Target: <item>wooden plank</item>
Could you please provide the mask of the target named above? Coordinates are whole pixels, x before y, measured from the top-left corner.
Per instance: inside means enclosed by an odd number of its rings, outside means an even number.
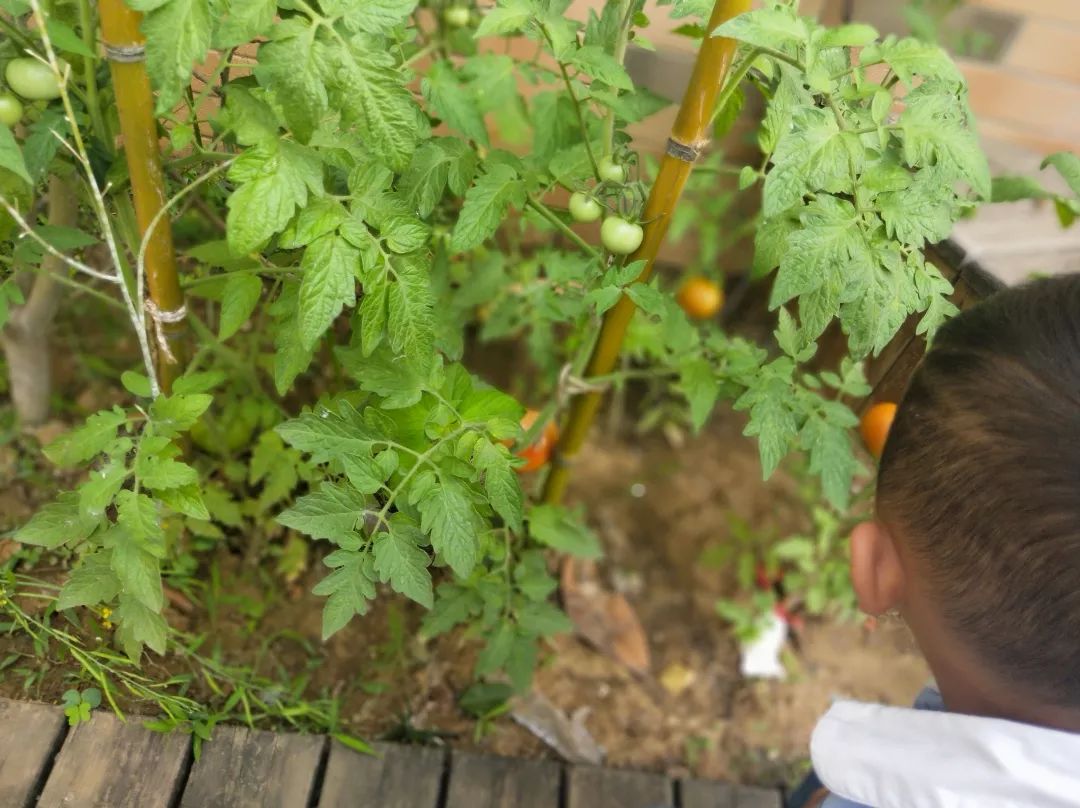
[[[15,808],[32,805],[51,762],[64,737],[66,718],[60,709],[43,704],[0,699],[0,727],[4,728],[0,740],[0,805]]]
[[[447,808],[548,808],[559,808],[560,768],[558,764],[546,761],[531,761],[483,756],[455,751],[451,754],[449,782],[446,801]]]
[[[86,808],[165,808],[171,804],[180,788],[190,749],[190,737],[176,733],[167,735],[150,731],[142,727],[136,717],[125,723],[109,712],[100,711],[91,720],[70,730],[55,762],[38,803],[40,808],[59,806]]]
[[[568,773],[568,797],[567,808],[671,808],[674,804],[673,785],[665,776],[645,772],[629,771],[596,767],[579,766],[571,768]]]
[[[681,808],[735,808],[736,791],[734,786],[725,784],[695,779],[688,779],[679,782]]]
[[[680,781],[681,808],[781,808],[782,802],[780,790],[774,789],[736,786],[709,781],[690,779]]]
[[[220,726],[214,729],[212,741],[203,745],[201,757],[192,767],[181,803],[181,808],[291,808],[308,805],[325,741],[325,737],[273,733],[240,727]]]
[[[446,754],[440,749],[392,744],[380,744],[375,747],[379,757],[358,753],[335,741],[331,747],[319,801],[320,808],[437,808]]]

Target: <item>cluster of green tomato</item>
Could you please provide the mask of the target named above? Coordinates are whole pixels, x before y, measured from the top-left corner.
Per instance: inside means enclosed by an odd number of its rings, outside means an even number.
[[[21,99],[32,101],[49,101],[60,97],[60,87],[56,77],[49,66],[32,57],[19,57],[8,62],[4,74],[5,81],[10,91],[0,92],[0,123],[10,128],[16,125],[23,117],[24,109]]]
[[[617,255],[630,255],[641,245],[644,233],[641,225],[627,220],[623,216],[615,214],[605,218],[601,227],[601,240],[605,248],[611,253]],[[603,213],[603,205],[590,192],[578,191],[572,194],[569,201],[569,213],[576,222],[589,223],[599,220]],[[621,185],[626,179],[626,170],[624,166],[616,162],[609,156],[604,156],[597,163],[599,178],[604,182]]]

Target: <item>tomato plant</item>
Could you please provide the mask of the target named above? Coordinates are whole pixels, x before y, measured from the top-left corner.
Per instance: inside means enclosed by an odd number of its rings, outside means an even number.
[[[603,209],[601,204],[594,198],[582,192],[574,192],[571,196],[569,202],[569,210],[571,215],[575,221],[584,223],[597,221],[601,217]]]
[[[30,100],[53,100],[59,98],[60,94],[59,82],[49,66],[31,57],[13,58],[7,63],[4,74],[7,85],[21,97]]]
[[[17,97],[10,93],[4,93],[0,95],[0,123],[8,127],[13,127],[22,119],[24,112],[24,107]]]
[[[383,585],[424,607],[426,637],[465,625],[481,646],[475,673],[527,687],[544,638],[569,626],[554,600],[548,554],[596,555],[598,543],[577,512],[532,497],[515,470],[543,467],[555,439],[552,422],[518,461],[509,445],[522,438],[522,404],[466,367],[467,346],[517,339],[534,367],[526,393],[558,419],[582,396],[644,376],[692,428],[701,429],[722,399],[745,412],[767,477],[791,451],[803,451],[827,501],[842,510],[852,496],[855,416],[842,400],[867,395],[860,360],[882,349],[911,315],[929,335],[951,314],[950,285],[921,252],[991,192],[988,168],[975,138],[962,75],[941,48],[856,25],[827,28],[783,1],[725,20],[706,42],[738,48],[729,73],[703,78],[720,93],[712,119],[720,132],[734,120],[751,83],[768,102],[755,131],[761,159],[750,166],[727,166],[719,153],[700,157],[704,170],[734,170],[743,191],[760,184],[761,213],[738,232],[756,237],[752,276],[770,283],[775,337],[763,346],[725,332],[714,317],[720,289],[679,302],[670,279],[645,275],[655,255],[628,259],[665,220],[647,212],[654,186],[630,131],[670,105],[634,82],[624,64],[630,41],[647,39],[644,0],[608,0],[579,21],[564,0],[502,0],[482,7],[418,0],[130,0],[147,41],[145,67],[107,72],[96,48],[113,30],[112,9],[30,3],[6,3],[3,19],[20,38],[0,43],[8,86],[31,101],[17,134],[0,127],[0,235],[5,239],[0,322],[27,315],[21,290],[45,276],[47,293],[74,288],[80,305],[119,311],[132,330],[117,400],[45,449],[56,464],[90,473],[17,531],[19,541],[63,556],[72,569],[59,592],[56,608],[109,607],[118,644],[133,658],[169,647],[162,582],[201,541],[227,541],[257,558],[266,544],[307,537],[327,569],[315,592],[326,598],[322,632],[327,638],[367,611]],[[624,313],[635,307],[625,370],[603,379],[582,378],[603,319]],[[851,353],[837,369],[809,373],[821,334],[837,321]],[[698,32],[711,4],[674,0],[661,8]],[[710,196],[707,233],[737,193],[714,194],[707,175],[690,193]],[[155,97],[137,100],[132,77],[150,79]],[[573,225],[601,217],[600,243]],[[148,190],[134,178],[143,162],[155,167]],[[684,233],[695,217],[676,208],[673,226]],[[706,257],[729,236],[706,236]],[[128,161],[139,142],[152,153]]]

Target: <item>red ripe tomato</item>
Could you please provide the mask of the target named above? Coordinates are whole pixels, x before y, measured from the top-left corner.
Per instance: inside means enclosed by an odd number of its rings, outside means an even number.
[[[557,426],[554,421],[549,421],[544,427],[540,435],[534,443],[519,451],[517,456],[526,462],[516,468],[519,473],[534,472],[546,465],[557,442],[559,434]],[[529,409],[520,422],[522,429],[527,432],[535,423],[540,414],[537,410]]]

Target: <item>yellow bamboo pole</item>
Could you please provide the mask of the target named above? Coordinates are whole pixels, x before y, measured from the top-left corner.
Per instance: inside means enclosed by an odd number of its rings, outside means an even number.
[[[146,239],[145,272],[149,301],[146,305],[157,339],[157,373],[161,389],[167,393],[181,370],[181,339],[185,331],[184,299],[178,278],[170,223],[167,216],[160,216],[155,226],[154,219],[167,202],[166,185],[161,163],[153,98],[144,60],[145,40],[140,30],[142,15],[126,6],[123,0],[99,0],[99,9],[102,34],[113,80],[118,114],[140,237]],[[147,238],[147,231],[152,225],[155,231]]]
[[[644,283],[651,277],[655,260],[696,157],[708,140],[708,129],[716,101],[732,62],[737,43],[729,38],[707,37],[699,50],[691,77],[670,135],[668,146],[644,210],[644,236],[642,244],[629,260],[647,262],[637,280]],[[570,464],[583,445],[602,400],[602,392],[590,392],[573,398],[568,418],[552,458],[551,469],[544,486],[543,500],[553,504],[561,501],[569,480]],[[627,295],[623,295],[604,317],[594,349],[585,370],[585,378],[609,375],[615,368],[628,326],[637,308]],[[751,0],[716,0],[707,28],[711,32],[728,20],[750,10]]]

